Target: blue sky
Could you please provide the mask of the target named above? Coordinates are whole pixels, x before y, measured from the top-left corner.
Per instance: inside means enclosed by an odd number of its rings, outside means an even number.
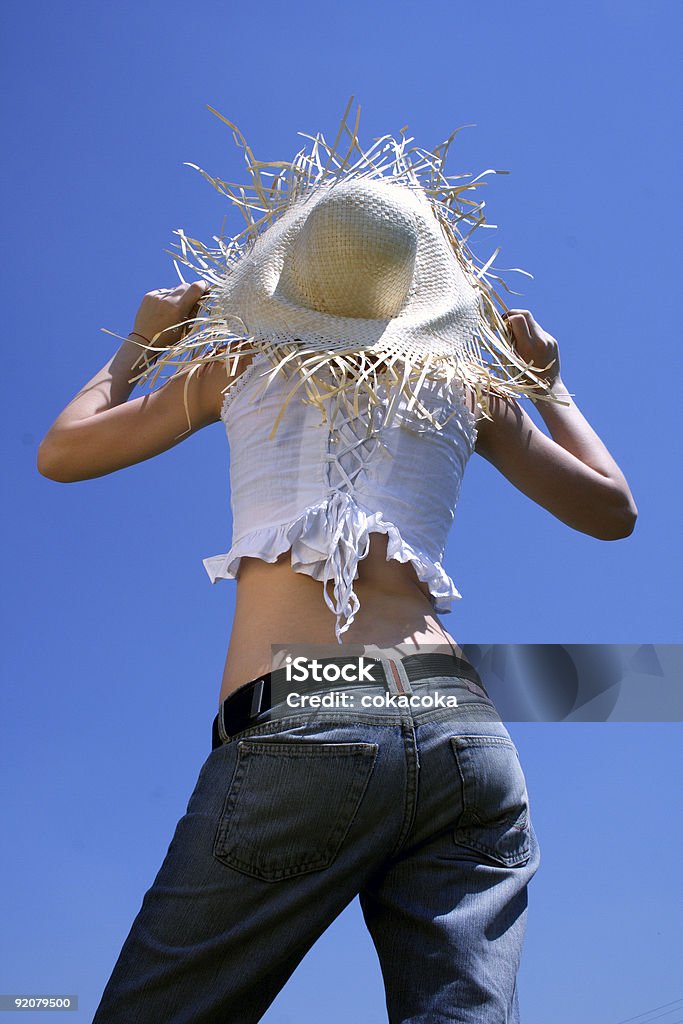
[[[243,157],[207,103],[234,120],[262,159],[289,157],[301,146],[297,131],[333,134],[350,95],[361,103],[363,141],[407,125],[417,144],[430,148],[466,123],[451,149],[448,173],[509,169],[486,185],[487,217],[498,229],[477,233],[476,254],[485,259],[500,245],[497,268],[522,267],[535,276],[506,275],[516,297],[559,342],[566,386],[626,473],[640,511],[636,531],[629,539],[607,544],[572,531],[517,492],[481,458],[470,461],[445,561],[464,598],[443,622],[461,643],[680,643],[679,311],[680,149],[674,122],[682,91],[676,74],[681,16],[673,3],[602,0],[564,4],[350,2],[343,5],[133,2],[104,5],[27,2],[5,10],[2,55],[5,138],[4,275],[6,516],[4,685],[0,751],[4,824],[0,991],[78,992],[82,1009],[69,1020],[89,1021],[140,901],[158,869],[206,754],[234,604],[234,584],[210,585],[201,561],[229,545],[228,449],[219,423],[154,460],[98,480],[63,486],[38,476],[35,447],[63,406],[116,350],[101,326],[126,335],[143,292],[175,283],[168,248],[178,227],[204,240],[239,218],[185,161],[232,180],[243,178]],[[683,1020],[683,991],[674,969],[682,938],[674,896],[680,896],[680,723],[514,723],[509,726],[525,768],[544,861],[530,891],[531,913],[520,983],[524,1024],[614,1024],[657,1007],[663,1024]],[[379,967],[353,903],[312,950],[263,1020],[386,1021]]]

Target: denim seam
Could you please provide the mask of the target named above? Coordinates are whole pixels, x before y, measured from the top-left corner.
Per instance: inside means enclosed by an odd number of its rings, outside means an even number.
[[[457,708],[437,708],[428,710],[414,718],[415,727],[418,728],[424,724],[429,724],[433,722],[437,722],[445,718],[452,718],[458,714],[459,709],[485,709],[495,714],[495,718],[480,719],[490,724],[490,722],[497,722],[504,724],[495,706],[490,705],[486,703],[466,701],[458,704]]]
[[[259,735],[276,725],[282,727],[296,727],[296,725],[309,723],[314,724],[320,723],[327,725],[345,725],[352,724],[366,726],[385,727],[389,725],[397,725],[403,722],[413,722],[404,715],[389,716],[369,715],[362,714],[362,718],[355,718],[350,715],[340,717],[333,712],[327,712],[328,718],[325,712],[316,712],[314,716],[308,713],[280,718],[276,716],[267,721],[230,735],[227,742],[233,742]]]
[[[401,729],[404,740],[404,748],[406,752],[406,787],[405,808],[403,822],[397,841],[389,856],[393,857],[397,855],[405,844],[407,840],[415,820],[417,811],[417,803],[419,760],[416,735],[412,720],[408,724],[408,730]],[[413,744],[409,747],[405,739],[411,739]]]

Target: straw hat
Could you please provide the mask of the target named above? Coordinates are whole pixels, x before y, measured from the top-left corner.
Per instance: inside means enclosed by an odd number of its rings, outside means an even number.
[[[507,309],[490,282],[497,281],[511,291],[490,269],[499,250],[480,268],[466,241],[474,228],[485,225],[483,205],[462,195],[480,186],[488,170],[469,183],[456,185],[442,173],[447,151],[457,131],[432,152],[408,146],[412,139],[382,136],[365,152],[358,143],[359,108],[353,130],[347,124],[351,100],[332,147],[320,133],[290,162],[258,162],[238,129],[220,115],[243,147],[252,186],[231,185],[195,168],[244,213],[248,227],[212,249],[178,231],[178,262],[190,267],[213,286],[180,341],[164,348],[162,335],[153,340],[163,354],[138,376],[156,380],[162,367],[192,362],[191,374],[206,362],[221,358],[232,375],[242,354],[264,352],[269,358],[268,380],[282,373],[292,384],[271,432],[272,437],[288,403],[295,395],[318,406],[325,420],[326,401],[332,394],[352,405],[357,416],[360,395],[377,404],[380,381],[389,400],[387,423],[401,394],[408,398],[407,410],[435,421],[418,397],[425,379],[459,379],[473,388],[479,406],[487,416],[489,394],[554,399],[544,379],[518,355],[498,308]],[[460,234],[460,223],[471,225],[466,237]]]

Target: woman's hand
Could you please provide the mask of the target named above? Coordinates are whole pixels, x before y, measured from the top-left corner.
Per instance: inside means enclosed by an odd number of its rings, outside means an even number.
[[[181,284],[174,288],[152,290],[144,296],[135,318],[133,333],[143,337],[154,346],[164,349],[178,342],[182,335],[181,325],[195,314],[201,300],[209,290],[207,282],[201,280],[188,284]],[[151,361],[161,353],[149,353],[148,357]]]
[[[537,373],[552,388],[560,379],[560,364],[558,343],[555,338],[541,328],[528,310],[510,309],[502,316],[507,325],[515,348],[521,357],[527,362],[538,368]]]

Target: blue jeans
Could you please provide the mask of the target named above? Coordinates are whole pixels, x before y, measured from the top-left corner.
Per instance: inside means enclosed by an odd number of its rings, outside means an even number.
[[[528,884],[540,862],[518,753],[492,702],[471,692],[459,678],[433,677],[411,685],[420,707],[377,706],[386,693],[381,683],[354,688],[355,708],[293,710],[285,702],[261,713],[253,726],[235,735],[208,755],[158,874],[144,898],[101,999],[93,1024],[249,1024],[259,1021],[312,945],[356,895],[379,957],[390,1024],[498,1024],[519,1022],[516,981],[526,922]],[[434,693],[457,697],[457,707],[423,706]],[[361,709],[363,694],[375,703]]]

